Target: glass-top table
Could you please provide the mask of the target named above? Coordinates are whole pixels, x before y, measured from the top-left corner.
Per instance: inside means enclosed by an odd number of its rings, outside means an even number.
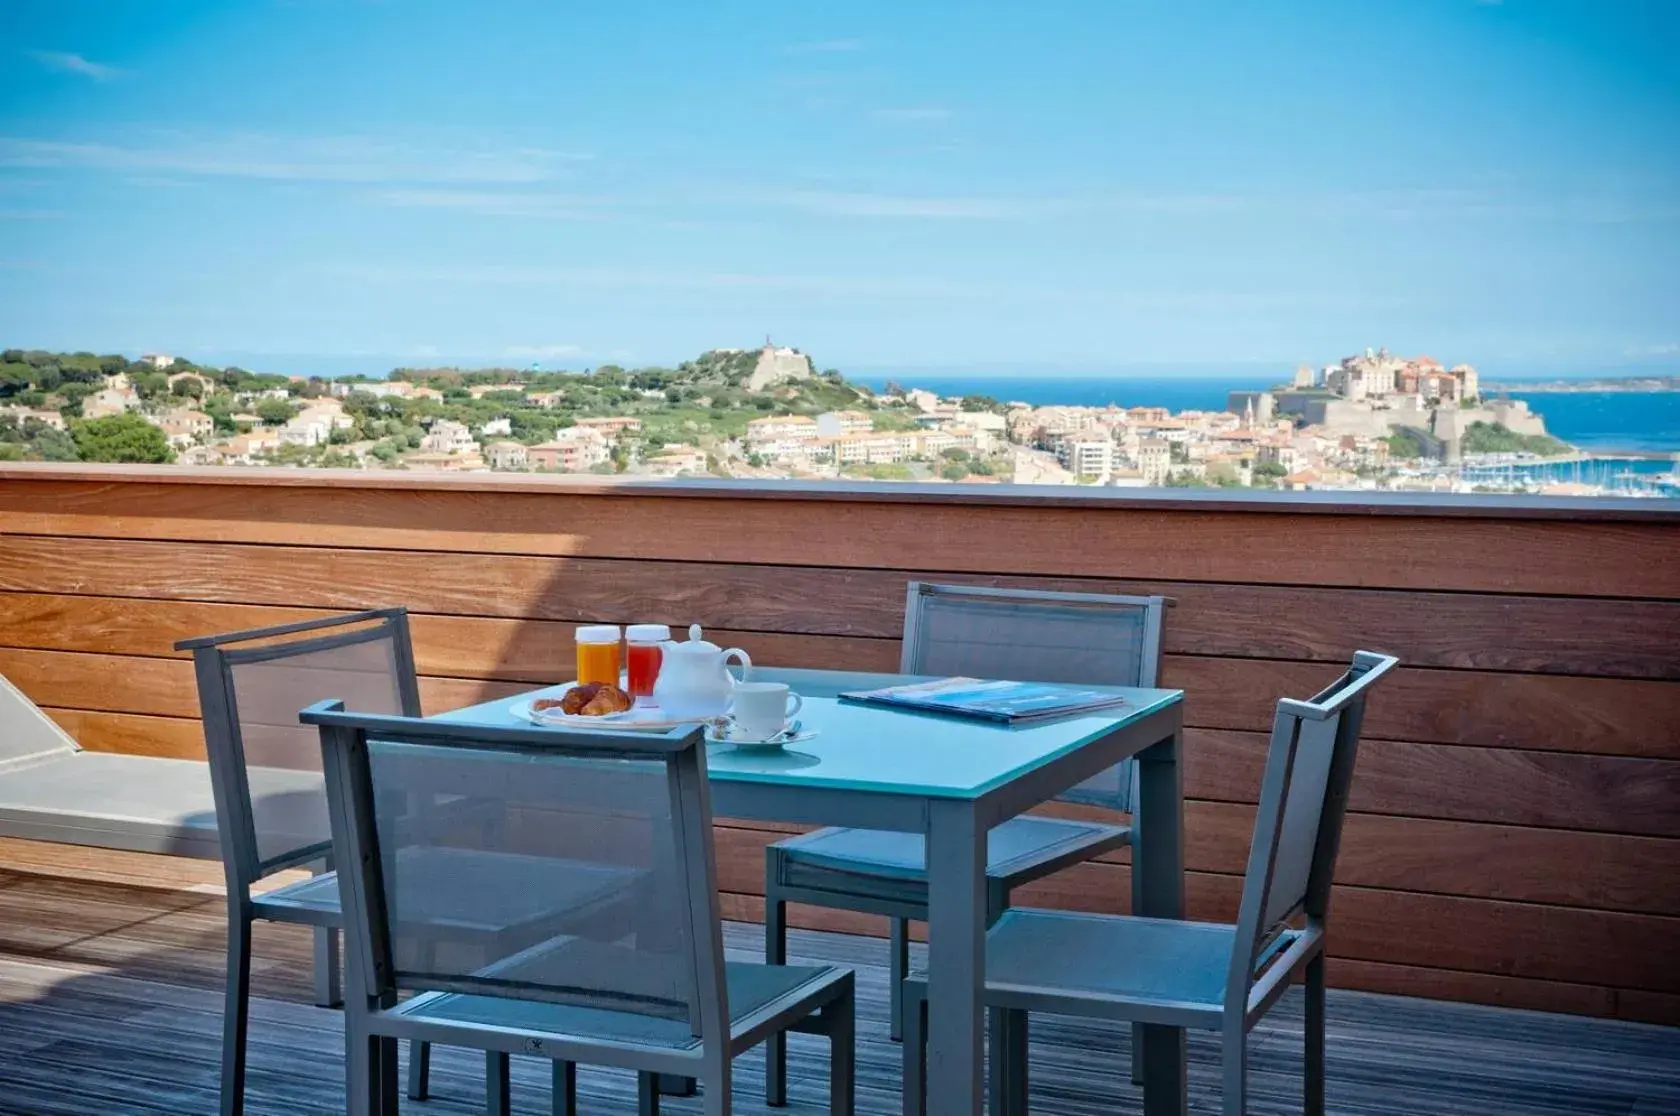
[[[1180,755],[1182,690],[1119,689],[1127,704],[1101,712],[1013,727],[972,720],[842,703],[838,693],[913,681],[906,676],[754,668],[753,681],[785,681],[806,700],[798,718],[817,735],[777,753],[708,745],[707,765],[714,815],[749,819],[918,832],[928,839],[929,953],[928,1112],[980,1116],[983,1019],[980,982],[984,962],[986,835],[993,826],[1033,808],[1129,757],[1140,761],[1134,844],[1138,915],[1183,918],[1182,801]],[[1183,1031],[1149,1026],[1144,1035],[1145,1112],[1154,1116],[1185,1112]],[[512,710],[543,690],[443,713],[437,719],[496,727],[529,727]]]

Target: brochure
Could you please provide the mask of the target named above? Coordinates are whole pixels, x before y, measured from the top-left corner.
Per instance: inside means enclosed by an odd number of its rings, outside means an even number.
[[[946,713],[1011,724],[1112,708],[1126,704],[1125,698],[1113,693],[1062,684],[982,680],[962,677],[840,694],[841,701]]]

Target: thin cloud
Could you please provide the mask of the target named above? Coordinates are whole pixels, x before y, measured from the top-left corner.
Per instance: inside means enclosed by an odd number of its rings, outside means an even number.
[[[788,196],[785,204],[814,213],[833,216],[884,218],[914,218],[995,220],[1021,216],[1025,210],[1020,204],[1003,199],[986,198],[897,196],[866,193],[798,192]]]
[[[30,52],[30,56],[43,66],[54,71],[71,74],[97,81],[108,81],[122,75],[123,71],[114,67],[95,62],[78,53],[38,50]]]
[[[950,109],[936,106],[912,106],[910,107],[899,107],[877,108],[872,114],[875,118],[887,121],[912,123],[921,122],[934,122],[948,120],[954,115]]]
[[[1140,314],[1166,312],[1233,312],[1256,313],[1306,309],[1323,312],[1374,308],[1391,309],[1404,304],[1401,300],[1373,297],[1345,291],[1163,289],[1155,286],[1139,289],[1112,289],[1012,281],[996,283],[933,276],[758,273],[520,265],[446,264],[442,265],[372,264],[359,261],[322,267],[327,276],[366,284],[527,288],[559,290],[613,288],[707,293],[749,292],[754,298],[773,292],[892,301],[909,299],[950,303],[994,302],[1009,306],[1028,300],[1089,307],[1093,311]]]
[[[150,145],[60,141],[0,136],[0,165],[21,167],[287,181],[340,182],[532,183],[566,176],[571,164],[588,156],[540,149],[436,148],[394,143],[357,136],[296,138],[257,134],[212,137],[174,136]]]
[[[516,192],[466,191],[427,189],[400,189],[381,192],[375,196],[379,202],[394,207],[448,209],[488,216],[573,220],[598,220],[608,216],[606,209],[612,203],[607,199],[571,195]]]
[[[584,347],[574,344],[547,344],[545,345],[516,345],[506,347],[501,354],[506,358],[523,360],[550,360],[583,355],[585,351]]]
[[[795,44],[785,47],[783,53],[794,54],[853,53],[865,49],[865,44],[863,40],[855,38],[837,38],[826,40]]]

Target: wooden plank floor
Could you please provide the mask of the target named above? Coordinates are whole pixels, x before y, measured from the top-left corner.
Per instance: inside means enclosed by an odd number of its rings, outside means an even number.
[[[178,1116],[215,1112],[224,906],[216,895],[0,872],[0,1113],[57,1116],[127,1113]],[[1680,1030],[1347,992],[1330,993],[1329,1102],[1332,1112],[1364,1116],[1656,1116],[1680,1113]],[[255,1116],[300,1116],[342,1110],[339,1013],[309,1006],[308,939],[301,931],[258,924],[248,1112]],[[1036,1019],[1032,1055],[1034,1114],[1061,1116],[1140,1112],[1140,1094],[1127,1083],[1126,1032],[1078,1020]],[[797,959],[853,964],[859,972],[859,1113],[881,1116],[898,1112],[899,1048],[885,1041],[885,949],[880,940],[796,932],[791,945]],[[1251,1047],[1252,1113],[1299,1112],[1301,1015],[1293,993],[1260,1028]],[[467,1052],[439,1050],[434,1057],[434,1100],[405,1104],[404,1112],[462,1116],[481,1112],[482,1060]],[[789,1114],[824,1113],[827,1057],[821,1039],[795,1035]],[[585,1070],[580,1075],[583,1112],[603,1115],[635,1111],[627,1074]],[[1217,1044],[1211,1037],[1191,1036],[1191,1110],[1218,1112]],[[547,1112],[546,1065],[531,1059],[515,1059],[516,1112]],[[738,1061],[739,1112],[762,1114],[762,1059],[755,1053]],[[729,925],[729,947],[751,957],[761,945],[758,926]],[[673,1100],[668,1112],[696,1113],[695,1100]]]

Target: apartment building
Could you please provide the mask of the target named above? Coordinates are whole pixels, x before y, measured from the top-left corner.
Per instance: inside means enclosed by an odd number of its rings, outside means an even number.
[[[467,426],[451,420],[439,419],[433,423],[428,432],[422,439],[420,448],[423,452],[436,453],[455,453],[460,454],[477,452],[477,444]]]
[[[493,470],[517,471],[526,469],[528,464],[527,447],[520,442],[509,440],[499,440],[488,443],[484,450],[484,457]]]
[[[745,440],[750,449],[764,443],[787,441],[808,441],[816,439],[820,434],[816,420],[809,416],[801,415],[768,416],[748,422]]]
[[[627,433],[636,433],[641,431],[643,424],[641,418],[621,415],[581,418],[577,419],[574,424],[576,428],[596,431],[611,441]]]
[[[874,428],[874,420],[867,412],[854,410],[825,412],[816,416],[815,422],[818,433],[825,436],[843,436],[870,433]]]
[[[1135,456],[1138,469],[1146,485],[1159,486],[1164,484],[1171,472],[1172,462],[1170,445],[1166,440],[1155,438],[1144,438],[1139,441]]]
[[[1079,477],[1105,477],[1113,468],[1115,445],[1110,439],[1069,438],[1061,440],[1057,449],[1057,460],[1065,468]]]
[[[14,419],[20,427],[27,421],[38,421],[54,429],[61,430],[67,429],[62,414],[55,410],[35,409],[20,405],[0,406],[0,416],[8,416]]]
[[[533,468],[561,472],[584,472],[611,459],[611,452],[606,438],[598,431],[588,428],[573,427],[558,431],[552,441],[527,448],[526,454],[528,465]]]
[[[684,444],[670,444],[643,462],[643,469],[656,476],[671,477],[682,475],[704,475],[709,471],[706,455],[696,447]]]
[[[838,464],[888,464],[906,461],[919,456],[921,433],[878,433],[837,438],[832,442],[834,459]]]

